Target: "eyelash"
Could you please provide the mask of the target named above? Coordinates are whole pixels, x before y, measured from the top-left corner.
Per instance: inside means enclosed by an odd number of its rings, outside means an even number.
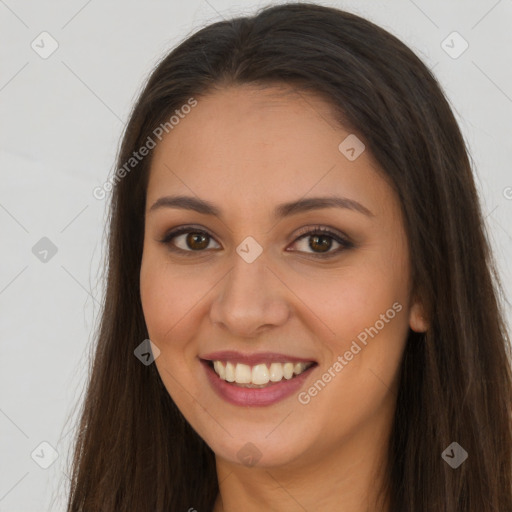
[[[345,237],[322,226],[315,226],[311,228],[306,228],[300,232],[294,242],[310,236],[318,235],[327,236],[339,243],[341,247],[333,251],[325,253],[306,253],[322,259],[332,258],[345,250],[353,248],[354,244]],[[190,226],[184,226],[168,232],[160,242],[168,247],[171,251],[181,253],[186,256],[193,256],[200,252],[204,252],[204,250],[192,251],[194,250],[185,250],[178,248],[170,243],[172,239],[182,234],[186,234],[193,233],[207,236],[208,238],[215,239],[208,231]]]

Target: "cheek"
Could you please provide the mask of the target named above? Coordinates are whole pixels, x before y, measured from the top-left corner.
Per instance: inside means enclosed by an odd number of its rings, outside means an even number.
[[[143,258],[141,267],[140,282],[141,300],[143,312],[149,337],[159,348],[164,356],[171,346],[167,341],[172,338],[173,327],[178,321],[181,309],[180,304],[181,295],[175,282],[170,277],[163,264],[149,252],[145,252]]]
[[[171,267],[159,258],[151,258],[149,254],[142,261],[140,280],[141,300],[143,312],[149,337],[154,344],[159,348],[160,354],[155,363],[161,378],[169,394],[180,409],[187,414],[191,414],[193,410],[193,405],[190,401],[191,394],[196,395],[199,391],[193,387],[197,384],[193,377],[198,368],[194,366],[195,360],[195,353],[191,356],[194,348],[190,342],[194,334],[191,324],[194,320],[194,305],[200,301],[200,291],[190,283],[191,277],[172,271]],[[185,292],[192,289],[192,293]]]
[[[310,402],[307,406],[311,415],[322,419],[325,424],[325,431],[337,432],[342,424],[349,431],[387,404],[397,376],[408,330],[407,311],[404,292],[404,283],[399,276],[381,271],[358,272],[354,270],[336,280],[316,280],[316,286],[311,286],[310,280],[304,278],[300,295],[310,299],[309,304],[318,318],[316,322],[323,334],[318,336],[319,347],[327,356],[322,362],[323,372],[316,377],[323,382],[314,381],[301,397],[303,403]],[[321,332],[314,328],[315,333]]]
[[[215,276],[210,272],[198,273],[194,265],[171,265],[162,255],[149,253],[144,257],[141,268],[140,284],[142,308],[149,336],[162,352],[156,362],[159,370],[168,369],[174,374],[179,374],[182,379],[188,379],[190,375],[197,371],[197,333],[200,325],[207,317],[208,293],[215,285]],[[166,380],[165,372],[161,371],[162,379]]]
[[[316,325],[315,332],[332,350],[341,351],[362,332],[376,323],[381,327],[381,315],[392,318],[383,330],[390,331],[389,327],[400,317],[399,323],[406,322],[405,315],[396,315],[397,306],[393,310],[393,304],[399,302],[405,311],[404,283],[401,276],[378,268],[374,270],[368,267],[362,268],[348,267],[339,272],[312,275],[306,272],[292,276],[293,290],[310,312],[309,317]]]
[[[326,355],[322,363],[324,374],[318,376],[326,385],[320,383],[307,390],[308,395],[303,397],[305,401],[311,399],[311,411],[320,417],[324,414],[326,405],[335,403],[340,406],[336,413],[329,412],[324,421],[332,422],[347,422],[346,411],[352,411],[351,421],[355,422],[379,408],[395,382],[408,332],[407,303],[407,279],[406,268],[399,259],[386,261],[375,252],[366,258],[358,260],[358,264],[350,265],[329,276],[302,274],[299,279],[295,278],[295,290],[315,314],[310,316],[315,325],[313,331],[317,336],[319,350]]]
[[[187,270],[175,270],[159,255],[153,251],[149,250],[144,253],[141,266],[140,280],[141,300],[144,315],[149,334],[161,342],[165,342],[167,337],[171,337],[173,326],[177,324],[179,320],[184,318],[194,295],[194,285],[191,281],[191,277],[187,276]]]

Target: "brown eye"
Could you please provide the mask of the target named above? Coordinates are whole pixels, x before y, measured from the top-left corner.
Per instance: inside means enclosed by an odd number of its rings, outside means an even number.
[[[209,239],[208,235],[201,233],[194,233],[192,232],[186,235],[185,241],[186,245],[190,248],[194,250],[198,250],[206,248],[208,245]]]
[[[205,249],[207,249],[211,242],[214,241],[213,237],[207,232],[202,230],[194,229],[190,227],[182,227],[167,234],[160,242],[168,246],[172,251],[181,252],[187,255],[189,255],[194,252],[201,252]],[[219,244],[214,248],[220,248]]]
[[[319,250],[319,252],[327,252],[332,246],[332,238],[328,236],[324,235],[314,235],[310,237],[309,247],[314,250]]]
[[[314,228],[304,232],[296,240],[295,245],[299,245],[298,251],[313,255],[320,258],[326,258],[334,256],[347,249],[353,248],[355,245],[342,235],[321,226],[318,226]],[[334,250],[330,250],[333,248],[333,243],[338,245]],[[309,240],[307,244],[305,240]]]

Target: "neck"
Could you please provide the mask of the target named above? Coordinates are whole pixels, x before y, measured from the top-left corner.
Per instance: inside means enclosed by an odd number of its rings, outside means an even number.
[[[368,512],[378,510],[384,512],[389,512],[389,496],[385,497],[384,503],[377,504],[377,493],[384,482],[386,473],[387,449],[389,438],[389,427],[384,429],[382,424],[369,422],[369,427],[367,432],[361,430],[341,442],[337,450],[332,450],[332,445],[322,446],[321,440],[307,453],[283,467],[247,467],[216,457],[216,463],[220,491],[214,506],[213,512],[234,512],[242,509],[247,512],[269,511],[290,512],[298,510],[321,510],[325,512]]]

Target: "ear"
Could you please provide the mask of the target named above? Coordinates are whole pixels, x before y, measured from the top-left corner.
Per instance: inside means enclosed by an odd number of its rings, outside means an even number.
[[[419,301],[415,301],[412,305],[410,309],[409,316],[409,325],[412,330],[419,333],[427,331],[429,326],[427,319],[425,318],[425,314],[424,309],[422,305]]]

